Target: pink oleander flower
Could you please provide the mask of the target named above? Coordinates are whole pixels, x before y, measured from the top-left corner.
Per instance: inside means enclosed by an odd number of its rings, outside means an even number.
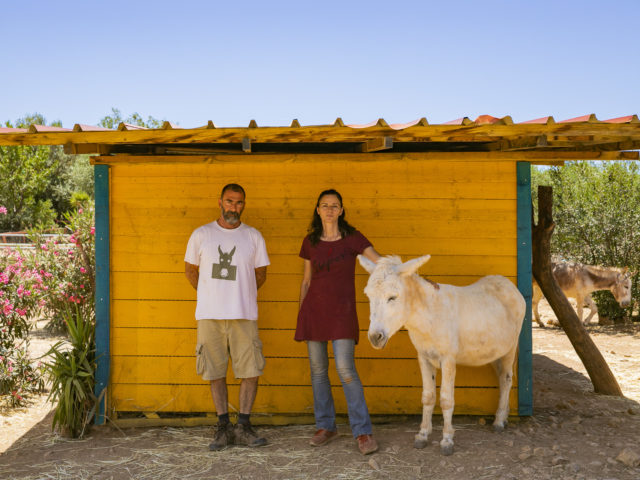
[[[49,272],[44,272],[44,277],[47,278],[51,278],[53,275]]]
[[[84,284],[80,284],[79,287],[80,289],[84,289]]]
[[[46,244],[42,244],[41,247],[42,250],[47,251],[48,251],[48,246]]]
[[[69,239],[70,242],[75,244],[77,243],[77,239],[75,237],[74,235],[71,235]]]
[[[7,214],[7,210],[6,207],[2,206],[0,206],[0,214],[4,214],[3,215]]]
[[[81,208],[79,208],[78,211],[79,214],[82,214],[83,213],[83,209]]]
[[[90,232],[91,235],[94,235],[95,233],[95,227],[91,227]]]
[[[27,310],[28,309],[22,309],[16,308],[15,311],[21,316],[26,316]]]
[[[80,272],[84,274],[85,272],[86,274],[86,269],[84,267],[80,267]]]

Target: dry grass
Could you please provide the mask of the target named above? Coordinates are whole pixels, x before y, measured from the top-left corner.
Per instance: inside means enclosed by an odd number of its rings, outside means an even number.
[[[288,426],[284,427],[262,427],[259,432],[269,439],[269,445],[261,448],[232,447],[217,453],[209,452],[206,447],[213,437],[211,427],[179,428],[159,428],[148,430],[130,430],[125,433],[111,432],[112,441],[106,446],[94,447],[91,436],[81,440],[69,440],[47,433],[29,439],[29,448],[49,452],[42,461],[29,467],[36,474],[16,474],[11,471],[11,465],[0,465],[0,478],[19,478],[24,480],[57,479],[133,478],[138,479],[178,478],[183,479],[233,479],[256,478],[256,472],[261,472],[260,479],[303,479],[314,478],[359,479],[396,477],[405,478],[418,474],[420,467],[398,455],[401,447],[389,445],[374,457],[363,457],[357,450],[355,442],[349,433],[344,433],[327,447],[315,448],[307,445],[313,430],[313,426]],[[379,434],[384,435],[385,424],[375,428]],[[82,451],[82,458],[75,457],[74,452]],[[412,435],[407,429],[407,441],[411,441]],[[340,427],[343,432],[348,432],[348,426]],[[95,461],[89,462],[87,457],[94,457]],[[13,448],[20,448],[20,440]]]

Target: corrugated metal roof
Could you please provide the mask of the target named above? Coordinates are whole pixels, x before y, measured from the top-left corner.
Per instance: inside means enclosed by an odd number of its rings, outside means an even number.
[[[599,120],[594,113],[578,117],[557,121],[551,116],[514,123],[511,116],[496,117],[489,115],[481,115],[474,119],[464,117],[438,124],[429,123],[425,117],[405,123],[390,124],[383,118],[364,124],[346,124],[339,116],[332,124],[316,125],[303,125],[295,118],[289,126],[260,126],[252,119],[246,127],[218,127],[211,120],[205,125],[192,128],[186,128],[165,121],[160,128],[150,129],[121,122],[115,130],[77,123],[72,129],[37,125],[32,125],[27,129],[0,128],[0,145],[64,145],[69,153],[127,153],[148,155],[202,153],[323,153],[346,153],[387,151],[404,152],[494,152],[537,151],[615,152],[640,149],[640,121],[635,114],[603,120]]]
[[[474,126],[493,124],[503,125],[573,123],[627,123],[634,124],[640,122],[637,114],[624,116],[603,120],[597,119],[596,115],[592,113],[570,119],[555,121],[552,116],[548,116],[520,122],[513,122],[512,117],[508,115],[503,117],[496,117],[489,115],[480,115],[474,121],[466,116],[438,124],[429,123],[425,117],[401,124],[388,124],[383,118],[364,124],[345,124],[339,116],[333,124],[313,125],[307,125],[303,127],[346,127],[356,129],[362,129],[374,127],[383,127],[400,130],[417,126],[457,125]],[[100,126],[81,124],[75,124],[72,129],[34,124],[27,129],[0,127],[0,133],[25,133],[66,132],[70,131],[79,132],[114,131]],[[122,122],[117,126],[117,131],[152,130],[137,125]],[[166,121],[162,125],[161,129],[186,129],[178,124]],[[282,128],[287,126],[259,126],[255,120],[251,120],[248,126],[243,128]],[[210,119],[207,125],[191,128],[219,128]],[[295,118],[288,128],[301,128],[299,121]],[[235,129],[244,127],[223,127]]]

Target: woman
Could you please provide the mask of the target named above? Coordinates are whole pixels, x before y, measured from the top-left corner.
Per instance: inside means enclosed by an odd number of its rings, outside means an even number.
[[[319,195],[308,234],[302,244],[300,255],[304,260],[304,276],[301,284],[300,303],[295,340],[307,342],[310,363],[316,425],[317,430],[309,443],[314,446],[321,446],[336,438],[335,409],[328,373],[328,359],[327,344],[331,340],[337,370],[347,401],[349,420],[353,436],[357,439],[359,450],[365,455],[376,451],[378,447],[372,435],[372,427],[360,380],[354,364],[354,348],[359,336],[359,331],[355,300],[355,263],[357,255],[361,254],[376,263],[380,256],[365,237],[346,221],[341,195],[334,189],[324,191]]]

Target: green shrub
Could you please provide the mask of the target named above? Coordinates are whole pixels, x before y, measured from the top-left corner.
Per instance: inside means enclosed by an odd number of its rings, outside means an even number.
[[[622,309],[608,292],[597,292],[593,296],[600,314],[615,319],[631,317],[634,303],[640,302],[640,217],[640,161],[612,162],[584,162],[568,162],[565,166],[534,170],[532,177],[532,194],[536,205],[538,184],[553,186],[554,220],[556,224],[551,245],[553,254],[568,260],[594,265],[628,267],[635,274],[632,280],[632,302],[630,308]]]
[[[93,416],[97,400],[93,392],[95,381],[96,360],[95,355],[95,316],[91,312],[88,317],[76,304],[65,311],[64,318],[69,340],[56,343],[47,354],[51,359],[43,364],[52,386],[49,398],[53,403],[57,402],[52,423],[52,429],[58,428],[65,434],[74,438],[82,437]]]

